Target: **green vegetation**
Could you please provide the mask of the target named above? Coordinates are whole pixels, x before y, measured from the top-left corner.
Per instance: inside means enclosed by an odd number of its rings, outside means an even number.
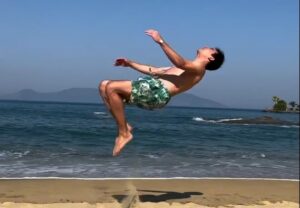
[[[267,111],[278,112],[298,112],[299,114],[299,104],[298,104],[294,101],[292,101],[287,104],[287,102],[286,101],[282,99],[277,96],[273,96],[272,99],[272,100],[274,104],[272,109],[267,110]]]
[[[279,103],[277,102],[281,99],[279,97],[275,96],[274,97],[273,95],[272,100],[274,103],[274,104]]]
[[[286,101],[282,100],[280,100],[274,104],[273,109],[275,111],[286,111],[287,109],[287,105]]]

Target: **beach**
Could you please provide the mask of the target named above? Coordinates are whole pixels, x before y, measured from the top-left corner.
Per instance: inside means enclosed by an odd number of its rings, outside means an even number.
[[[208,207],[262,207],[266,208],[271,207],[293,208],[299,207],[299,180],[252,179],[218,179],[214,178],[210,179],[63,179],[0,179],[0,207],[3,208],[64,208],[69,207],[92,208],[150,208],[181,207],[185,208]]]
[[[0,102],[0,208],[157,208],[194,208],[223,207],[246,208],[250,207],[265,208],[295,208],[299,206],[299,126],[293,124],[300,121],[296,114],[277,114],[262,112],[257,110],[188,108],[166,108],[160,111],[150,112],[134,108],[127,108],[128,119],[134,128],[134,139],[124,150],[119,157],[111,157],[116,131],[114,120],[106,111],[105,107],[93,104],[83,104],[24,102],[11,102]],[[248,123],[250,121],[270,115],[273,120],[288,121],[283,124]]]

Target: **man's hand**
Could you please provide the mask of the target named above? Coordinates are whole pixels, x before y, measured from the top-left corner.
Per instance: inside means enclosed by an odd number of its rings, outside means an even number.
[[[117,59],[115,60],[115,64],[113,65],[118,66],[128,67],[130,65],[130,61],[128,59],[122,58]]]
[[[147,31],[146,29],[145,34],[151,36],[149,37],[153,37],[152,38],[155,42],[160,43],[162,42],[162,38],[159,33],[158,31],[151,29],[148,30]]]

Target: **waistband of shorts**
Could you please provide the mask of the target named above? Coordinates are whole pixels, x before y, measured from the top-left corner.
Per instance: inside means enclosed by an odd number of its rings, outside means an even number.
[[[151,75],[145,77],[148,77],[155,80],[159,82],[161,86],[165,89],[169,96],[170,98],[171,96],[171,95],[169,91],[165,85],[163,84],[161,80],[158,79],[160,78],[153,76],[149,76]]]

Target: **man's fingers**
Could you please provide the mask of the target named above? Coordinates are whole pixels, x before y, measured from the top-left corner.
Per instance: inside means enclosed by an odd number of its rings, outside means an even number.
[[[157,31],[153,29],[147,29],[149,30],[145,30],[148,31]]]
[[[113,65],[117,66],[121,65],[124,60],[125,59],[120,58],[115,60],[115,64]]]
[[[124,58],[120,58],[116,59],[116,62],[121,62],[127,60]]]
[[[127,59],[125,58],[119,58],[115,60],[115,64],[113,65],[118,66],[126,66],[127,62]]]
[[[117,61],[113,64],[116,66],[119,66],[120,64],[121,63]]]
[[[154,32],[154,30],[146,30],[145,33],[149,35],[153,34]]]

